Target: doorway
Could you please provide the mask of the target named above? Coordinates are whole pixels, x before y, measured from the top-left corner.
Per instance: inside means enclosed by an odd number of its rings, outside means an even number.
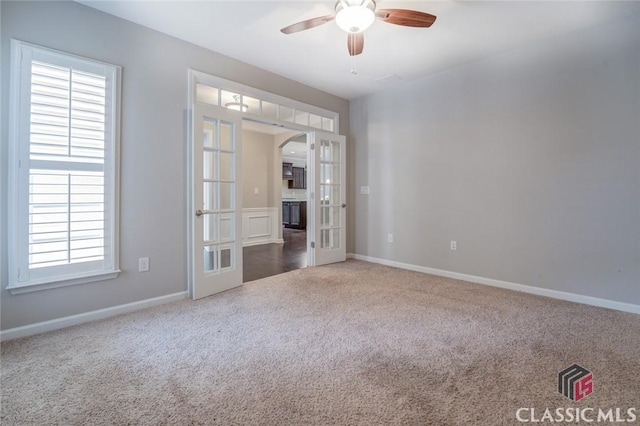
[[[285,243],[282,224],[282,195],[277,189],[282,178],[282,146],[294,136],[306,133],[308,173],[306,256],[301,255],[309,266],[317,266],[346,260],[345,226],[346,192],[345,164],[346,137],[336,133],[339,117],[336,113],[193,70],[189,70],[189,116],[187,154],[187,179],[189,190],[186,204],[188,237],[187,263],[190,295],[196,299],[242,285],[244,272],[243,264],[244,248],[256,245]],[[274,142],[265,146],[269,149],[266,172],[252,184],[245,177],[245,170],[252,170],[252,166],[243,162],[243,133],[245,125],[249,131],[253,121],[278,132],[268,137]],[[266,197],[267,203],[257,207],[249,207],[244,197]]]
[[[243,153],[242,158],[244,170],[243,204],[244,208],[243,277],[243,283],[306,267],[308,263],[307,242],[307,212],[308,208],[307,179],[307,159],[308,155],[307,134],[287,128],[272,126],[249,120],[243,120]]]

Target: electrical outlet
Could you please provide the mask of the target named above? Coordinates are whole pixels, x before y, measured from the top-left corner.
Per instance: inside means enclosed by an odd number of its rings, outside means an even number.
[[[450,244],[450,248],[452,251],[456,251],[457,249],[457,242],[455,240],[451,240]]]
[[[142,257],[144,258],[139,258],[139,272],[148,272],[150,269],[150,262],[149,257]]]
[[[388,241],[389,243],[393,243],[394,239],[394,237],[392,233],[389,233],[388,236]]]

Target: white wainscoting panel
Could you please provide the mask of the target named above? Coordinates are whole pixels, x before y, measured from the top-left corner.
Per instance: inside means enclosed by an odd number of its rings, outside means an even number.
[[[282,226],[277,218],[278,214],[277,208],[247,208],[243,209],[243,246],[248,246],[271,243],[282,243],[283,241],[278,238],[278,226]]]

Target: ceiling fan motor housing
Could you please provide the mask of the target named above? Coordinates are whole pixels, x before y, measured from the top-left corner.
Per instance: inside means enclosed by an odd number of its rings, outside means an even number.
[[[376,5],[373,0],[341,0],[337,2],[335,7],[336,13],[335,19],[338,26],[345,31],[349,33],[359,33],[367,29],[372,24],[375,19],[375,9]]]

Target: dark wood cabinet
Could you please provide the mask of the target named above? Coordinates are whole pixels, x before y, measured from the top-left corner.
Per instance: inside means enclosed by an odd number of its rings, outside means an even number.
[[[283,201],[282,206],[282,215],[283,225],[288,228],[301,229],[306,229],[307,215],[307,201]]]
[[[301,219],[300,203],[295,202],[297,203],[290,203],[290,225],[293,227],[300,227]]]
[[[283,162],[282,165],[282,178],[285,179],[290,180],[294,178],[293,169],[293,163],[287,163]]]
[[[291,189],[306,189],[306,170],[301,167],[292,167],[292,173],[293,179],[288,181],[288,187]]]
[[[282,209],[282,220],[283,224],[286,228],[290,226],[290,203],[288,202],[283,202]]]

